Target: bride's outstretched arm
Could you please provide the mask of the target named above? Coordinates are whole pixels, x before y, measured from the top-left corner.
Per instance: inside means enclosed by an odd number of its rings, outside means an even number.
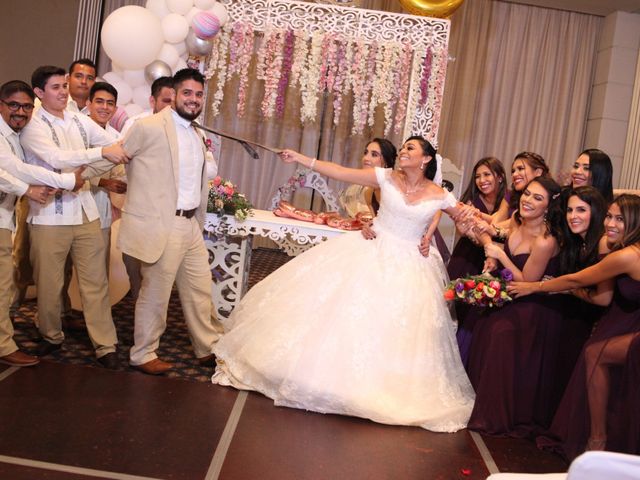
[[[356,169],[344,167],[330,162],[314,159],[292,150],[283,150],[280,154],[281,159],[288,163],[296,162],[325,176],[342,181],[366,186],[377,187],[379,186],[374,169]]]

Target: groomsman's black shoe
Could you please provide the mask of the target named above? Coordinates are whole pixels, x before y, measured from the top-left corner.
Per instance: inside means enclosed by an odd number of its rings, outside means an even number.
[[[118,356],[116,352],[111,352],[97,359],[97,362],[102,366],[107,369],[114,370],[118,370],[119,366],[119,361]]]
[[[208,367],[215,368],[216,366],[216,358],[214,354],[212,354],[198,359],[199,364],[203,366]]]
[[[35,355],[39,357],[45,356],[58,350],[62,349],[62,344],[54,344],[47,341],[43,339],[37,345],[33,353]]]

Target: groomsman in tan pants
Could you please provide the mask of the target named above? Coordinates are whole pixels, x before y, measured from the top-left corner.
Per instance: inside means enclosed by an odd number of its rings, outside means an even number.
[[[24,156],[19,139],[19,134],[30,120],[34,107],[35,96],[31,87],[22,81],[14,80],[0,86],[0,363],[16,366],[30,366],[38,363],[38,358],[21,352],[12,337],[14,332],[9,315],[9,309],[13,291],[12,274],[13,269],[11,232],[14,228],[14,211],[17,198],[22,195],[31,200],[42,204],[46,202],[52,190],[42,184],[47,184],[57,188],[74,189],[82,184],[80,173],[60,175],[40,167],[28,165],[23,162]]]
[[[111,314],[105,263],[105,246],[100,230],[99,216],[96,204],[87,184],[76,194],[60,192],[43,205],[31,203],[28,221],[31,235],[31,257],[38,294],[39,329],[43,339],[38,349],[41,356],[61,348],[64,337],[61,326],[61,291],[64,279],[64,267],[70,252],[78,275],[79,286],[87,329],[99,363],[106,368],[118,369],[116,349],[117,337]],[[21,142],[25,152],[27,162],[45,167],[50,170],[67,171],[105,158],[115,164],[129,160],[124,151],[107,132],[85,115],[67,111],[68,87],[64,69],[44,65],[35,70],[32,79],[33,89],[43,104],[21,135]]]

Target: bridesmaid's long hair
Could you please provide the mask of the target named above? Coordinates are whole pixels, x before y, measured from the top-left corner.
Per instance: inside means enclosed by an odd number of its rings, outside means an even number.
[[[617,250],[625,247],[634,245],[640,249],[640,197],[633,194],[622,194],[615,198],[612,204],[616,204],[620,208],[624,223],[624,233],[619,244],[615,245],[612,250]]]
[[[613,199],[612,177],[613,173],[612,163],[609,156],[601,150],[597,149],[586,149],[578,156],[585,155],[589,156],[589,168],[591,175],[591,185],[601,193],[607,202],[611,202]]]
[[[530,181],[525,188],[526,190],[532,183],[538,183],[544,188],[548,195],[548,202],[547,211],[545,215],[545,219],[546,229],[545,236],[551,235],[557,239],[559,245],[564,245],[563,222],[565,221],[561,206],[562,202],[560,195],[562,187],[549,176],[539,176]],[[522,225],[522,218],[518,207],[514,214],[514,218],[518,225]]]
[[[516,161],[521,160],[529,166],[534,171],[538,169],[542,170],[541,176],[550,177],[550,172],[545,160],[541,155],[533,152],[524,151],[517,154],[512,162],[512,166]],[[519,203],[522,191],[518,192],[512,183],[510,190],[509,206],[511,211],[517,211],[519,207]],[[533,179],[529,179],[530,183]]]
[[[396,148],[391,141],[384,138],[374,138],[366,144],[376,143],[380,148],[385,168],[394,168],[397,156],[397,152]]]
[[[383,159],[384,167],[393,169],[394,168],[397,156],[397,150],[391,141],[384,138],[375,138],[368,142],[367,146],[372,143],[375,143],[379,146],[381,153]],[[375,214],[377,214],[379,210],[380,206],[379,202],[374,193],[371,200],[371,206]]]
[[[607,208],[607,203],[601,193],[595,188],[591,186],[583,186],[569,191],[568,199],[575,196],[590,206],[590,222],[584,239],[579,235],[572,233],[568,226],[566,219],[566,207],[565,212],[564,232],[566,241],[564,247],[561,251],[561,264],[562,274],[573,273],[580,270],[597,263],[599,254],[599,242],[604,232],[604,220]]]
[[[477,171],[480,166],[486,166],[492,172],[496,179],[498,191],[493,211],[488,213],[493,213],[499,209],[501,203],[505,196],[507,179],[506,181],[506,173],[502,164],[496,157],[484,157],[477,162],[474,166],[471,174],[471,178],[467,187],[461,198],[461,202],[466,203],[473,202],[482,195],[476,184],[475,178]]]
[[[411,140],[416,140],[421,146],[424,156],[431,156],[432,160],[428,163],[424,171],[424,175],[426,179],[432,180],[434,179],[437,171],[437,164],[436,157],[437,151],[428,140],[421,136],[411,136],[405,140],[404,144],[405,143]]]

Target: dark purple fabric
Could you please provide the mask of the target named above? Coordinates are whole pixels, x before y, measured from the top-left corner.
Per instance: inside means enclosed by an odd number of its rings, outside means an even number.
[[[455,246],[447,267],[449,278],[452,280],[469,275],[475,275],[481,273],[484,265],[485,256],[483,247],[475,244],[466,237],[461,237]],[[456,336],[463,365],[468,366],[468,361],[473,329],[475,323],[474,318],[476,314],[471,312],[479,309],[460,302],[455,302],[455,308],[458,324],[458,328]],[[471,204],[483,213],[489,213],[484,203],[480,198],[476,198]]]
[[[476,401],[469,424],[470,429],[493,435],[520,437],[531,437],[547,428],[550,424],[566,383],[565,377],[556,375],[558,370],[566,360],[562,353],[562,341],[566,336],[567,325],[562,316],[561,297],[557,295],[532,295],[515,300],[499,309],[487,309],[478,317],[473,334],[468,369],[470,379],[476,391]],[[516,266],[522,270],[528,258],[529,254],[510,255],[507,241],[505,250]],[[549,261],[544,275],[557,276],[559,265],[558,256]]]
[[[590,420],[586,386],[589,374],[586,370],[584,352],[589,346],[599,344],[614,337],[640,331],[640,282],[632,279],[626,275],[617,277],[613,301],[596,326],[591,336],[584,346],[550,428],[543,436],[538,437],[537,443],[540,448],[553,450],[570,461],[583,452],[590,433]],[[610,368],[610,391],[607,415],[607,450],[639,454],[637,437],[632,443],[629,437],[634,429],[638,432],[640,396],[638,389],[640,385],[640,368],[636,365],[628,365],[627,368]],[[639,345],[637,339],[632,345],[628,359],[640,359]],[[635,417],[631,417],[629,410],[634,412]],[[636,422],[630,429],[630,421]]]

